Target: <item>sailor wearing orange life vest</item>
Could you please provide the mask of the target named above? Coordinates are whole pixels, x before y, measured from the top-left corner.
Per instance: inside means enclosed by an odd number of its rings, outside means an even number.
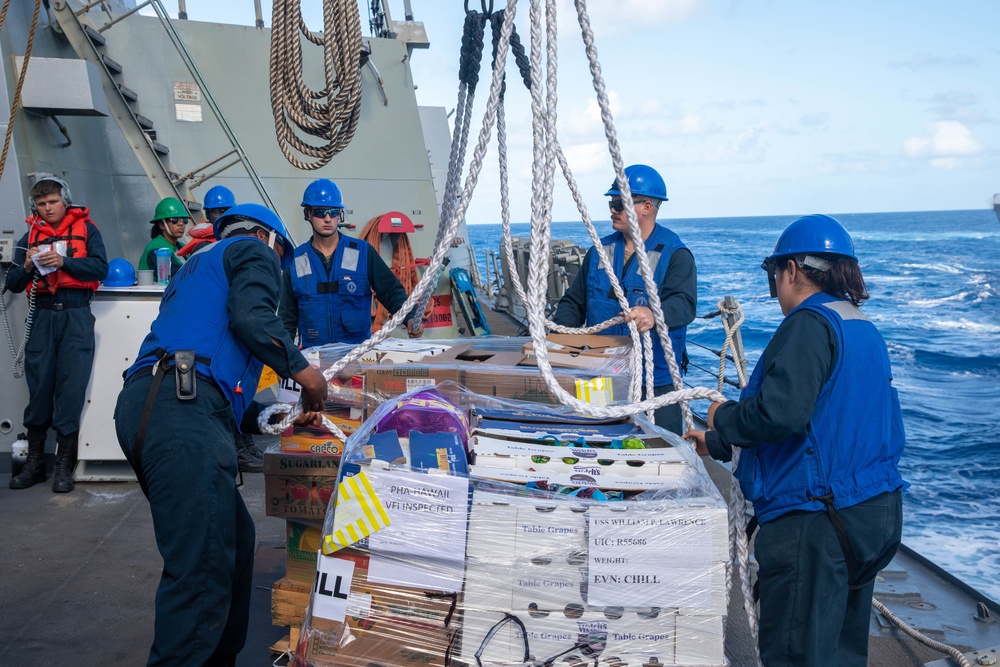
[[[26,220],[29,230],[19,242],[7,280],[7,289],[13,292],[27,292],[36,301],[30,334],[25,351],[25,371],[30,397],[23,416],[29,444],[28,458],[21,473],[10,480],[10,489],[23,489],[45,481],[44,449],[49,427],[55,430],[58,447],[53,491],[59,493],[72,492],[81,414],[94,358],[94,319],[89,306],[93,294],[109,271],[102,235],[90,218],[88,208],[73,205],[70,190],[65,181],[50,174],[39,174],[30,192],[32,213]]]

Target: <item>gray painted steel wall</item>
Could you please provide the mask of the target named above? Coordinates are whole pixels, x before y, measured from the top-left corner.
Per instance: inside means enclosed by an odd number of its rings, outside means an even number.
[[[214,96],[248,154],[293,236],[301,243],[310,236],[300,208],[302,190],[316,177],[332,178],[341,188],[357,235],[372,216],[399,209],[426,227],[410,236],[417,257],[431,255],[439,212],[404,42],[374,39],[372,59],[384,80],[388,104],[384,106],[371,70],[363,69],[362,116],[353,142],[324,168],[315,172],[301,172],[285,161],[275,138],[268,83],[270,31],[248,27],[184,21],[173,21]],[[109,258],[125,257],[135,264],[149,237],[148,221],[158,199],[113,118],[59,116],[73,138],[71,147],[61,148],[64,139],[50,118],[19,112],[12,147],[0,188],[0,232],[12,232],[18,239],[27,229],[23,222],[31,172],[44,171],[57,174],[69,182],[76,202],[88,206],[105,239]],[[230,149],[206,102],[202,102],[203,123],[176,120],[173,82],[194,82],[156,17],[135,15],[107,30],[106,52],[125,67],[121,81],[140,95],[136,111],[154,120],[158,141],[168,146],[174,168],[184,174]],[[23,55],[31,17],[29,3],[12,3],[0,44],[5,85],[0,90],[1,106],[8,109],[16,81],[11,55]],[[14,426],[9,433],[0,432],[0,453],[7,453],[21,425],[22,411],[27,398],[25,383],[10,376],[11,357],[5,340],[0,346],[0,425],[7,419]],[[200,199],[212,185],[221,184],[233,190],[239,201],[260,201],[241,166],[235,166],[193,191]],[[46,26],[43,12],[32,55],[56,58],[77,58],[64,39]],[[322,83],[322,49],[303,41],[305,80],[316,88]],[[19,342],[26,310],[24,296],[6,294],[15,339]],[[106,20],[94,9],[95,22]]]

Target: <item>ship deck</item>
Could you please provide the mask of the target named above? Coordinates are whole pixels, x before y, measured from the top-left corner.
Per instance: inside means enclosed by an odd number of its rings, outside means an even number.
[[[162,563],[156,548],[148,504],[136,483],[79,483],[74,493],[56,495],[47,483],[19,492],[0,487],[0,533],[8,537],[0,542],[0,560],[6,567],[0,591],[0,663],[22,666],[144,664],[152,637],[155,592]],[[887,604],[930,632],[932,637],[968,648],[996,645],[997,625],[974,622],[975,603],[965,591],[903,554],[888,569],[880,590],[893,589]],[[270,586],[284,575],[284,520],[265,515],[263,474],[244,475],[243,496],[256,522],[257,542],[250,632],[238,666],[266,667],[275,662],[268,648],[287,633],[287,628],[271,626]],[[878,667],[905,667],[939,659],[943,656],[886,627],[873,615],[870,665]],[[752,665],[748,629],[736,594],[730,608],[726,651],[733,666]],[[721,467],[712,469],[720,481],[728,474]]]

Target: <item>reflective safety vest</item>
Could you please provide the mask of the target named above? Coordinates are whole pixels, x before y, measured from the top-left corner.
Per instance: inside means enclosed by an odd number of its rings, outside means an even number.
[[[333,255],[330,272],[325,269],[322,259],[309,241],[296,248],[291,269],[291,286],[298,308],[298,325],[301,347],[308,347],[333,343],[361,343],[370,337],[372,322],[372,290],[368,280],[368,256],[370,247],[367,241],[341,236]]]
[[[85,207],[69,207],[65,215],[58,225],[54,228],[35,214],[25,220],[29,227],[29,248],[59,242],[66,242],[65,258],[80,258],[87,257],[88,223],[94,224],[89,217],[89,209]],[[56,290],[61,288],[98,290],[100,281],[80,281],[63,270],[56,270],[42,277],[37,283],[37,294],[56,294]],[[28,289],[29,295],[35,284],[34,280]]]
[[[230,287],[223,262],[224,250],[234,243],[263,242],[252,236],[238,236],[214,243],[211,247],[191,257],[171,281],[164,292],[158,315],[140,348],[137,360],[126,372],[126,377],[157,363],[157,350],[172,354],[179,350],[194,350],[196,355],[196,372],[215,381],[232,405],[238,425],[255,394],[263,366],[234,334],[228,317],[227,304]]]
[[[596,252],[591,251],[586,296],[586,326],[593,326],[619,315],[622,309],[613,292],[610,279],[600,264]],[[649,306],[649,300],[639,268],[638,258],[632,260],[623,278],[625,236],[619,232],[615,232],[601,239],[604,250],[611,260],[630,306]],[[670,258],[675,251],[686,247],[675,233],[661,225],[655,225],[644,246],[653,274],[653,281],[657,286],[661,285],[669,265]],[[650,331],[652,340],[655,385],[660,386],[673,383],[659,336]],[[686,347],[686,326],[669,331],[669,335],[677,362],[680,367]],[[600,334],[629,336],[629,327],[623,323],[604,330]]]
[[[838,355],[829,378],[821,390],[805,434],[791,436],[778,443],[763,443],[742,450],[735,474],[747,499],[752,502],[759,521],[763,523],[794,510],[821,511],[826,506],[814,498],[831,495],[836,510],[852,506],[881,494],[907,487],[898,471],[898,463],[906,440],[897,391],[893,386],[888,352],[880,333],[861,311],[849,301],[820,292],[807,298],[786,317],[786,321],[798,311],[807,309],[820,314],[831,324],[838,340]],[[760,390],[769,356],[766,348],[741,395],[741,400],[755,396]]]

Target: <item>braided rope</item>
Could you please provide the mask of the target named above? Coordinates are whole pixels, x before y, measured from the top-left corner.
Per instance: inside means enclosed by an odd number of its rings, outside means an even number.
[[[17,82],[13,98],[2,151],[0,155],[0,179],[2,177],[9,151],[18,108],[20,104],[22,90],[32,51],[41,4],[41,0],[35,0],[34,10],[25,50],[22,66]],[[0,28],[4,24],[11,0],[5,0],[0,15]]]
[[[719,354],[718,392],[722,393],[725,377],[725,363],[727,350],[732,349],[735,356],[735,349],[733,345],[733,338],[737,331],[744,321],[744,313],[738,304],[733,308],[726,307],[724,300],[717,303],[725,333],[725,340]],[[744,366],[738,360],[734,363],[739,380],[740,388],[745,387],[748,381],[746,375]],[[736,322],[730,326],[726,316],[731,314],[737,316]]]
[[[278,144],[289,163],[302,170],[315,170],[324,166],[350,143],[355,133],[360,116],[362,88],[359,61],[362,43],[360,19],[357,4],[346,0],[325,0],[323,4],[324,31],[322,37],[315,36],[307,27],[301,13],[301,0],[275,0],[273,5],[270,59],[270,83],[272,111]],[[325,87],[319,90],[311,90],[303,79],[301,34],[312,44],[323,46]],[[295,130],[325,142],[319,145],[304,141]],[[299,158],[299,153],[313,159],[308,161]]]
[[[971,667],[971,665],[962,652],[956,648],[932,639],[907,624],[876,599],[873,599],[873,606],[889,620],[909,636],[938,651],[949,655],[962,667]]]

